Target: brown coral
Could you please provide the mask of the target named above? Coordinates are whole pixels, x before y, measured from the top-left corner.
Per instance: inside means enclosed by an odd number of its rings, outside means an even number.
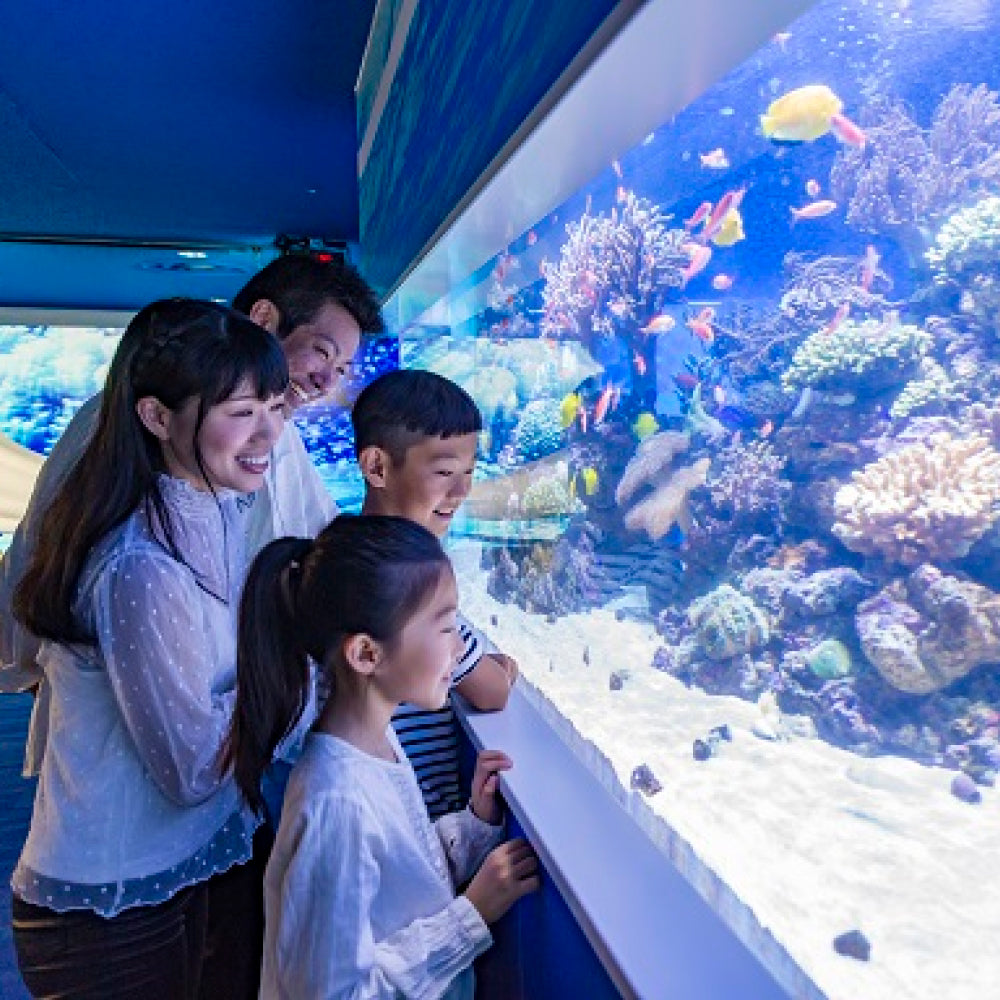
[[[927,445],[921,442],[902,448],[853,473],[851,483],[840,488],[834,499],[837,520],[832,529],[848,548],[867,554],[878,554],[909,567],[925,561],[947,561],[964,556],[999,516],[993,505],[1000,494],[1000,454],[981,436],[954,438],[947,431],[932,434]]]
[[[653,485],[663,470],[669,467],[677,455],[687,451],[690,445],[690,437],[688,433],[668,430],[657,433],[642,441],[626,467],[615,493],[616,502],[621,506],[640,489],[644,486]]]
[[[673,472],[667,480],[626,514],[624,523],[628,529],[634,531],[643,530],[653,542],[657,541],[667,534],[675,523],[684,531],[690,530],[691,520],[689,505],[689,495],[693,489],[705,484],[711,460],[706,457]]]

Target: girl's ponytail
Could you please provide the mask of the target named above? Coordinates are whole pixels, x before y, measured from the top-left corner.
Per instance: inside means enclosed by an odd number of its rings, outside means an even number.
[[[262,809],[261,779],[277,746],[299,719],[307,703],[311,682],[308,654],[300,640],[301,630],[296,627],[297,605],[303,562],[314,544],[308,539],[286,537],[269,543],[255,559],[244,588],[239,615],[237,658],[237,695],[232,725],[226,747],[224,764],[232,764],[236,782],[247,804],[258,814]]]

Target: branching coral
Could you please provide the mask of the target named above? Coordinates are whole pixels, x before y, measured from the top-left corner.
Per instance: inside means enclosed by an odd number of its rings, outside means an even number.
[[[890,408],[890,415],[895,419],[903,419],[915,413],[924,412],[943,405],[959,398],[959,390],[950,379],[944,368],[931,358],[924,358],[921,363],[918,377],[907,383]]]
[[[887,290],[892,288],[891,278],[875,264],[867,291],[860,282],[860,273],[865,262],[864,258],[825,256],[810,260],[801,254],[791,252],[785,256],[784,265],[787,276],[779,307],[784,315],[807,324],[818,323],[829,317],[844,303],[864,309],[888,304],[882,295],[873,293],[870,289],[876,282]]]
[[[907,115],[901,104],[884,101],[873,103],[861,116],[867,140],[863,148],[845,147],[838,154],[831,172],[831,189],[835,199],[847,205],[847,223],[867,232],[884,233],[940,217],[970,192],[989,185],[1000,177],[1000,108],[996,94],[982,85],[975,88],[959,83],[942,99],[927,133]]]
[[[715,509],[736,520],[756,517],[761,514],[776,514],[787,484],[781,483],[780,476],[786,460],[777,455],[768,441],[731,444],[716,454],[707,483]]]
[[[924,329],[899,322],[898,315],[891,313],[882,321],[868,320],[861,323],[846,320],[831,333],[821,330],[808,337],[796,350],[790,366],[782,375],[782,384],[787,390],[809,386],[829,390],[882,388],[905,381],[920,359],[933,345],[932,337]]]
[[[931,435],[928,443],[911,444],[853,473],[851,483],[838,489],[834,501],[837,520],[832,531],[850,549],[910,566],[923,562],[946,562],[966,555],[974,542],[986,532],[1000,514],[994,505],[1000,489],[1000,454],[989,445],[984,437],[953,438],[947,431]]]
[[[519,456],[526,461],[542,457],[555,451],[562,445],[564,436],[560,412],[560,404],[558,400],[542,398],[534,400],[524,407],[513,434],[513,445]]]
[[[686,230],[668,229],[658,206],[628,191],[620,205],[612,209],[610,216],[584,214],[577,222],[566,224],[567,237],[557,264],[542,263],[544,280],[542,332],[549,336],[579,336],[587,342],[592,336],[612,332],[616,324],[636,329],[651,317],[659,292],[683,285],[682,272],[689,262],[689,255],[682,247],[691,239]]]
[[[934,245],[926,252],[926,257],[935,273],[935,281],[943,284],[950,278],[960,278],[966,273],[985,268],[995,268],[1000,247],[1000,197],[988,196],[968,207],[953,213],[942,226],[935,237]]]

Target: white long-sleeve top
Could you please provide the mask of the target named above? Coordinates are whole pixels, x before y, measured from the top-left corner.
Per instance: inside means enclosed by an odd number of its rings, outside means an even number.
[[[266,919],[260,1000],[369,1000],[404,997],[420,1000],[472,1000],[474,988],[473,960],[491,944],[491,935],[477,910],[454,888],[472,875],[488,851],[498,842],[503,830],[480,821],[470,810],[449,814],[431,825],[413,772],[391,728],[387,732],[398,762],[380,760],[335,737],[311,733],[289,782],[281,822],[264,880]]]
[[[96,428],[103,397],[100,393],[88,400],[75,414],[41,468],[28,508],[6,552],[0,560],[0,692],[20,691],[37,685],[26,747],[23,773],[27,777],[38,775],[46,744],[49,724],[49,688],[37,659],[40,643],[13,618],[11,605],[13,593],[34,551],[39,521],[64,479],[85,450]],[[291,419],[272,450],[271,460],[261,491],[238,498],[237,504],[247,541],[246,556],[248,563],[267,542],[282,536],[315,537],[337,514],[336,504],[324,486]]]
[[[73,612],[96,639],[94,645],[43,643],[38,659],[50,692],[49,728],[28,837],[10,883],[16,894],[28,902],[58,910],[86,908],[110,917],[130,906],[161,902],[186,885],[194,884],[249,857],[255,821],[241,805],[233,778],[221,771],[219,754],[231,720],[236,678],[236,619],[245,566],[243,526],[233,493],[216,498],[176,479],[161,475],[160,482],[173,519],[174,537],[184,562],[167,551],[161,530],[149,520],[144,505],[94,547],[82,571]]]

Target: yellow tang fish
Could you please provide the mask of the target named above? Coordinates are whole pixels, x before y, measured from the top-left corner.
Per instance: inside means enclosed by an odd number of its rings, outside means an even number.
[[[596,492],[599,482],[599,475],[595,468],[591,466],[584,467],[580,474],[584,489],[585,496],[591,496]]]
[[[632,427],[637,438],[641,441],[646,439],[659,430],[658,423],[655,416],[650,411],[643,411],[637,418]]]
[[[575,392],[571,392],[565,396],[560,405],[560,419],[561,425],[564,430],[569,428],[573,423],[576,418],[580,408],[582,400],[581,396]]]
[[[725,247],[731,246],[745,238],[741,214],[737,208],[733,208],[726,215],[719,229],[711,238],[711,242],[718,246]]]
[[[828,86],[819,84],[805,86],[789,92],[772,102],[760,120],[764,136],[770,139],[789,141],[809,141],[817,139],[831,130],[831,117],[839,114],[844,104]]]

